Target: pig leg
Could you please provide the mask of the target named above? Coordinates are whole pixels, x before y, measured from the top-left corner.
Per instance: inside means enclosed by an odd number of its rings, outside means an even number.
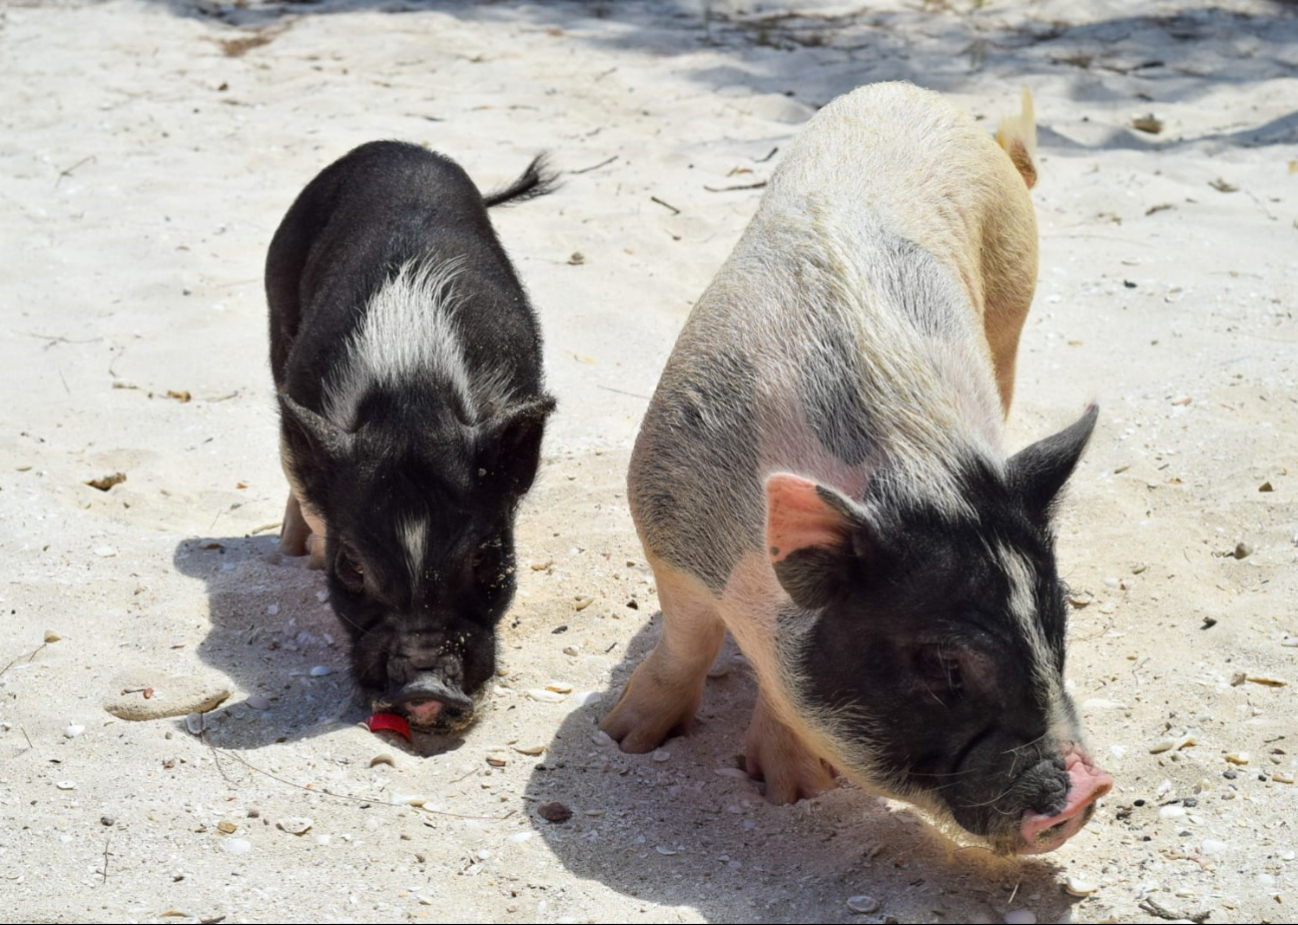
[[[289,556],[297,557],[307,555],[307,545],[311,531],[304,518],[296,494],[290,491],[283,520],[279,548],[282,553]]]
[[[660,745],[673,731],[687,729],[700,705],[707,672],[724,641],[725,628],[717,611],[716,601],[698,580],[651,558],[663,615],[663,629],[658,643],[633,674],[617,704],[600,727],[620,744],[623,751],[634,753],[648,752]]]
[[[771,707],[764,691],[759,687],[758,697],[746,738],[746,768],[750,777],[765,780],[765,799],[774,804],[792,803],[803,798],[812,798],[835,786],[834,770],[811,749],[797,732],[781,721]]]

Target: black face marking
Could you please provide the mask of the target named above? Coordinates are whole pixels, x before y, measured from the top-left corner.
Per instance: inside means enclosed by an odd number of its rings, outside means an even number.
[[[631,470],[638,472],[631,499],[645,544],[672,566],[696,575],[719,594],[736,562],[747,550],[765,545],[759,530],[764,522],[765,501],[762,486],[754,476],[758,468],[758,425],[756,419],[756,382],[752,364],[743,356],[720,353],[697,358],[690,365],[688,381],[662,381],[637,444]],[[749,533],[717,534],[715,522],[749,525]],[[667,435],[663,441],[654,441],[655,431]]]
[[[1002,845],[1013,842],[1025,811],[1051,813],[1063,807],[1068,785],[1060,743],[1052,738],[1056,696],[1062,696],[1065,618],[1062,586],[1056,575],[1052,538],[1032,521],[1023,505],[993,473],[974,469],[965,474],[966,486],[978,512],[976,518],[954,518],[925,505],[886,511],[887,522],[864,544],[843,543],[836,551],[818,549],[820,556],[839,555],[843,561],[822,565],[833,570],[842,591],[782,617],[778,645],[798,665],[803,697],[810,707],[840,717],[840,734],[866,748],[897,790],[925,790],[947,806],[961,825]],[[1038,632],[1028,633],[1013,607],[1014,580],[997,551],[1009,549],[1025,564],[1034,584],[1029,592]],[[1042,673],[1059,683],[1042,685]]]

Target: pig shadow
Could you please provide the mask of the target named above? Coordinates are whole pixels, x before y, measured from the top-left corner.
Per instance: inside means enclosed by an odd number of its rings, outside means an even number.
[[[328,602],[324,572],[306,569],[306,559],[280,555],[276,535],[189,538],[177,543],[172,558],[178,572],[206,583],[211,627],[197,650],[202,660],[224,674],[246,696],[236,695],[206,717],[206,739],[214,746],[239,750],[304,739],[363,722],[370,713],[368,702],[351,677],[347,634]],[[455,750],[463,743],[461,738],[416,734],[410,744],[394,736],[384,736],[391,746],[421,757]],[[254,709],[248,698],[258,694],[270,703],[268,709]]]
[[[726,676],[708,679],[696,729],[688,736],[670,739],[654,754],[626,755],[598,732],[598,723],[616,701],[630,673],[657,640],[660,612],[632,641],[600,702],[571,712],[531,775],[525,794],[526,810],[553,852],[571,872],[647,902],[692,907],[710,921],[930,921],[1002,921],[1006,911],[1027,906],[1042,921],[1058,921],[1076,901],[1061,893],[1058,877],[1067,870],[1065,858],[1004,859],[981,848],[956,846],[912,808],[878,798],[848,783],[813,800],[773,807],[737,767],[757,687],[737,649],[729,639],[716,665],[732,665]],[[548,822],[540,808],[555,801],[573,811],[567,822]]]

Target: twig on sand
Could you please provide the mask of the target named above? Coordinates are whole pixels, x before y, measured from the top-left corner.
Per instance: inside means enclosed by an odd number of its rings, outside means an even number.
[[[768,154],[761,158],[754,159],[754,163],[765,163],[771,160],[778,151],[779,150],[778,146],[772,148]]]
[[[104,860],[104,865],[101,873],[104,883],[107,883],[109,861],[110,853],[109,849],[111,838],[111,836],[107,836],[105,842],[103,854]]]
[[[650,196],[651,201],[663,206],[673,212],[673,214],[677,215],[681,214],[681,210],[667,202],[655,196]]]
[[[412,808],[411,804],[394,802],[370,797],[359,797],[347,794],[337,793],[327,789],[318,789],[294,783],[255,766],[234,752],[219,750],[208,741],[205,731],[199,736],[213,753],[215,760],[220,770],[220,756],[232,759],[250,770],[288,787],[345,801],[363,804],[391,806],[406,809]],[[514,815],[515,811],[511,810],[500,816],[487,816],[463,814],[440,810],[431,809],[426,806],[418,806],[419,810],[426,813],[457,818],[499,822],[503,821]],[[234,783],[222,770],[222,775],[228,781]]]
[[[66,177],[71,177],[74,171],[88,162],[93,162],[97,160],[96,155],[88,155],[73,165],[60,171],[55,183],[55,188],[57,188],[62,179]]]
[[[615,154],[607,159],[589,167],[568,171],[570,175],[582,174],[594,171],[610,164],[619,159],[619,155]]]
[[[596,386],[601,389],[623,395],[648,401],[651,397],[600,384]]]
[[[747,184],[734,185],[723,187],[713,187],[705,185],[704,189],[710,192],[724,192],[746,190],[766,188],[767,181],[760,181],[755,183]]]
[[[1207,921],[1212,912],[1203,912],[1191,915],[1178,913],[1167,909],[1151,898],[1146,898],[1139,903],[1141,909],[1156,917],[1168,920],[1188,920],[1199,925]]]
[[[2,669],[0,669],[0,676],[6,672],[15,664],[24,658],[30,663],[39,652],[45,648],[49,643],[43,643],[31,652],[25,655],[18,656],[13,659]]]

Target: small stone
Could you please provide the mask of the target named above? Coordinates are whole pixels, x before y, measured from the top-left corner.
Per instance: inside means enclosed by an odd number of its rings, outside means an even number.
[[[1097,892],[1099,886],[1091,882],[1075,876],[1070,876],[1065,880],[1064,887],[1065,892],[1075,897],[1085,897]]]
[[[74,781],[64,780],[56,783],[56,788],[62,791],[70,791],[76,789],[77,785]]]
[[[313,827],[313,820],[307,817],[288,817],[277,822],[277,827],[281,830],[291,835],[300,836],[305,834]]]
[[[369,764],[371,768],[381,765],[386,765],[396,768],[396,762],[393,756],[388,753],[380,753],[372,758]]]
[[[669,752],[663,749],[657,749],[652,754],[652,761],[662,763],[669,760],[671,756]]]
[[[316,592],[316,597],[319,602],[322,603],[326,602],[329,598],[329,592],[327,589]]]
[[[1239,542],[1236,547],[1233,554],[1237,560],[1243,559],[1252,554],[1253,548],[1248,544],[1244,542]]]
[[[222,848],[229,853],[236,855],[241,855],[250,852],[252,848],[252,844],[248,840],[240,838],[227,838],[222,843]]]
[[[77,724],[70,724],[64,729],[64,737],[71,739],[77,738],[83,734],[86,726]]]
[[[47,644],[53,643],[61,640],[62,638],[58,633],[52,630],[46,630],[44,634],[44,642]]]
[[[235,823],[228,821],[220,821],[217,827],[220,832],[227,835],[233,834],[237,830],[237,826]]]
[[[261,814],[259,809],[255,807],[250,807],[246,814],[248,818],[259,818]]]
[[[572,810],[557,800],[540,805],[537,811],[538,815],[554,824],[559,824],[566,823],[573,815]]]
[[[1015,910],[1005,914],[1005,919],[1006,925],[1035,925],[1037,920],[1035,914],[1028,910]]]
[[[117,556],[117,550],[111,546],[104,545],[95,548],[94,552],[96,556],[107,558]]]
[[[584,610],[594,602],[594,597],[589,595],[577,595],[574,599],[574,608],[579,611]]]
[[[1265,481],[1260,487],[1259,485],[1258,491],[1263,493],[1270,492],[1274,491],[1271,481]]]
[[[543,745],[520,746],[514,745],[513,749],[523,755],[534,756],[538,756],[543,754],[547,748]]]
[[[278,615],[281,606],[277,603],[273,603],[267,606],[267,614],[273,616]]]
[[[504,768],[507,764],[507,759],[497,756],[487,756],[486,761],[487,764],[494,768]]]
[[[1289,784],[1294,784],[1295,780],[1294,776],[1286,772],[1277,771],[1272,773],[1272,780],[1280,783]]]
[[[263,694],[258,693],[249,696],[245,702],[251,709],[261,711],[268,710],[271,706],[270,698]]]
[[[1162,818],[1174,818],[1184,816],[1186,812],[1185,808],[1179,805],[1168,805],[1160,808],[1159,815]]]
[[[333,667],[320,665],[311,668],[309,673],[311,677],[322,677],[330,675],[335,672],[334,671]]]
[[[1227,768],[1223,773],[1223,778],[1230,780],[1235,780],[1238,776],[1238,772],[1231,768]]]
[[[666,856],[673,856],[679,852],[675,849],[663,846],[657,846],[656,851],[660,854]]]
[[[579,251],[574,251],[568,260],[568,265],[583,265],[586,261],[585,256]]]
[[[1082,609],[1092,603],[1094,599],[1093,595],[1088,592],[1069,593],[1068,599],[1069,603],[1076,609]]]
[[[100,818],[101,825],[108,827],[114,826],[116,821],[115,818],[109,815],[105,815]]]
[[[868,895],[858,895],[850,897],[847,901],[847,906],[851,911],[862,914],[868,914],[877,911],[880,907],[879,901]]]
[[[580,655],[580,650],[575,646],[565,646],[562,651],[562,653],[571,657],[575,657]]]
[[[1149,749],[1151,754],[1159,754],[1171,750],[1179,750],[1185,747],[1196,744],[1196,738],[1191,732],[1186,734],[1162,739]]]
[[[547,559],[542,561],[532,562],[530,565],[531,569],[535,571],[544,571],[549,569],[553,564],[553,560]]]
[[[404,805],[408,805],[418,807],[425,805],[429,800],[426,796],[418,794],[401,794],[395,796],[393,802]]]
[[[1249,764],[1250,756],[1248,752],[1232,752],[1225,755],[1225,760],[1230,763],[1241,766]]]
[[[557,693],[564,694],[572,693],[573,687],[570,683],[562,682],[552,681],[546,685],[546,690]]]
[[[1150,134],[1160,134],[1164,126],[1163,121],[1151,114],[1136,116],[1132,118],[1132,123],[1133,127],[1142,132]]]

